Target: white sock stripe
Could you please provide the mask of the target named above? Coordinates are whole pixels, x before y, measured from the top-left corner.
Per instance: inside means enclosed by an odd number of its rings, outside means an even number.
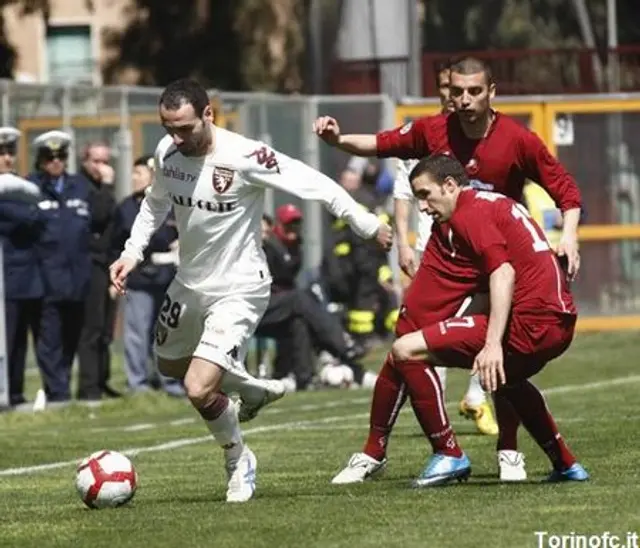
[[[438,381],[432,368],[428,367],[424,369],[431,382],[434,387],[436,395],[437,405],[442,425],[444,426],[447,425],[447,420],[442,391]]]
[[[391,415],[387,424],[387,426],[392,426],[397,418],[399,412],[401,408],[402,402],[404,401],[404,397],[406,390],[406,384],[402,383],[399,390],[398,395],[394,404]]]
[[[469,307],[474,297],[470,295],[465,298],[457,311],[454,316],[457,317],[462,317],[465,313],[466,311]]]

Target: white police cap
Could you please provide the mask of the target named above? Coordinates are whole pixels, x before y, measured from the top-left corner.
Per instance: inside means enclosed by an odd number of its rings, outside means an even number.
[[[58,130],[52,130],[44,133],[36,137],[33,141],[33,146],[37,148],[46,148],[55,151],[69,146],[71,142],[71,137],[68,133]]]
[[[21,134],[19,130],[12,127],[6,126],[4,127],[0,127],[0,145],[4,145],[13,144],[17,141]]]

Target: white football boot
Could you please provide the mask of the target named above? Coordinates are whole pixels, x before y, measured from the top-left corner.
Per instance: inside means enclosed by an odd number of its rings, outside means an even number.
[[[249,402],[241,398],[238,413],[239,423],[247,422],[255,418],[260,410],[264,407],[282,398],[286,392],[285,384],[280,380],[271,379],[269,380],[262,380],[264,387],[264,395],[262,399],[256,402]]]
[[[387,463],[387,458],[379,461],[363,453],[355,453],[349,460],[347,466],[332,479],[332,484],[346,484],[359,483],[381,472],[385,467]]]
[[[256,476],[257,460],[255,454],[245,445],[240,457],[236,459],[227,458],[225,466],[228,478],[228,487],[226,497],[226,502],[246,502],[252,498],[256,487]]]
[[[498,461],[500,480],[506,482],[514,482],[525,481],[527,477],[524,454],[513,450],[500,450],[498,453]]]

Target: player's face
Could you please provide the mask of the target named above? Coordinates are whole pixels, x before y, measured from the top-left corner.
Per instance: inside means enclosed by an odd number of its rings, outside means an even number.
[[[438,75],[438,92],[443,111],[444,112],[452,112],[454,109],[452,101],[451,103],[450,86],[450,69],[446,69],[441,71]]]
[[[197,116],[193,107],[190,103],[185,103],[175,110],[166,109],[162,104],[160,107],[160,116],[163,127],[172,138],[179,152],[185,156],[202,156],[207,154],[209,146],[211,142],[211,130],[212,114],[210,106],[206,107],[201,118]]]
[[[452,71],[450,77],[450,89],[451,99],[454,109],[459,115],[463,122],[473,123],[486,117],[490,109],[490,103],[495,95],[495,84],[488,85],[486,74],[483,72],[467,75],[457,73]]]
[[[0,174],[8,173],[13,171],[15,162],[15,145],[0,145]]]
[[[414,195],[416,197],[420,211],[431,216],[435,222],[446,222],[452,215],[455,204],[455,189],[457,185],[453,185],[449,180],[445,180],[445,184],[439,184],[427,173],[417,177],[411,182]]]

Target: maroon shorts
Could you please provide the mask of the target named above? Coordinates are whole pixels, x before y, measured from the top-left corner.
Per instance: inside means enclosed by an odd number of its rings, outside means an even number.
[[[511,318],[507,330],[504,347],[504,356],[505,372],[509,380],[515,380],[532,376],[542,369],[547,363],[563,354],[569,346],[573,338],[576,320],[576,316],[558,316],[554,315],[522,318],[516,315]],[[421,329],[429,350],[444,363],[453,367],[471,369],[476,356],[484,346],[488,322],[488,315],[471,315],[451,318]]]

